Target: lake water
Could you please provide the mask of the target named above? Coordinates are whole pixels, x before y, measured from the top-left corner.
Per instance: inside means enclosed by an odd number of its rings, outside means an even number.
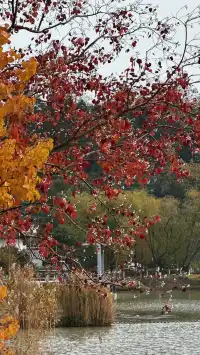
[[[200,292],[185,293],[179,292],[173,293],[173,310],[172,314],[164,316],[159,315],[165,302],[157,295],[139,295],[135,299],[133,293],[120,293],[116,302],[117,310],[117,318],[115,324],[111,327],[101,328],[97,327],[83,328],[67,328],[57,329],[49,335],[43,347],[45,355],[144,355],[200,355]]]

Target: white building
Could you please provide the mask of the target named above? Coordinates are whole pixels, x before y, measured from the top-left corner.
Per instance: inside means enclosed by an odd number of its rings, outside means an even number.
[[[26,249],[26,247],[23,243],[22,239],[17,239],[16,242],[15,247],[19,249],[20,251]],[[2,247],[6,247],[7,245],[7,241],[4,239],[0,239],[0,248]]]

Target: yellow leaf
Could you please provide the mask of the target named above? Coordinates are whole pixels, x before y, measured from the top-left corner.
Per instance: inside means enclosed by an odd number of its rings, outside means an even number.
[[[0,100],[3,100],[11,96],[11,93],[12,88],[11,84],[10,86],[3,83],[0,83]]]
[[[36,72],[37,66],[37,61],[33,58],[30,59],[30,60],[22,63],[24,70],[18,70],[17,72],[18,78],[22,81],[26,81],[30,79]]]
[[[7,290],[6,286],[2,285],[4,286],[0,286],[0,300],[4,299],[7,295]]]

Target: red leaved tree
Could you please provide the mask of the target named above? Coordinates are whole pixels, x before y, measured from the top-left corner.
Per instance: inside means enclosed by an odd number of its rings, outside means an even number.
[[[121,248],[130,248],[134,243],[136,238],[144,238],[150,226],[160,220],[157,215],[151,220],[140,220],[131,207],[124,204],[112,209],[107,201],[117,198],[123,191],[123,187],[129,187],[137,181],[142,185],[147,184],[151,177],[168,169],[180,179],[190,174],[178,154],[183,145],[189,145],[194,153],[199,153],[200,126],[198,100],[194,98],[193,83],[199,81],[185,71],[188,66],[198,67],[200,61],[196,41],[189,38],[188,33],[191,25],[197,21],[199,15],[198,8],[184,17],[158,20],[156,9],[137,1],[129,6],[110,1],[105,2],[75,1],[28,0],[24,1],[3,1],[1,17],[8,26],[7,31],[14,36],[25,36],[30,33],[33,37],[27,48],[18,49],[22,57],[34,56],[37,61],[37,71],[26,84],[25,94],[36,99],[35,113],[27,111],[19,125],[15,127],[15,138],[19,140],[26,139],[30,144],[53,137],[54,145],[45,167],[37,170],[42,179],[38,186],[40,197],[36,200],[1,210],[1,233],[5,238],[8,224],[16,228],[17,232],[26,239],[31,235],[30,228],[28,233],[16,222],[16,218],[34,225],[33,215],[43,211],[48,215],[51,221],[40,227],[37,237],[42,255],[51,259],[53,263],[59,264],[60,254],[54,248],[59,244],[52,236],[53,222],[55,218],[60,224],[71,223],[77,228],[77,234],[82,227],[76,222],[77,214],[76,204],[60,193],[52,198],[47,195],[55,176],[62,176],[76,198],[85,190],[93,197],[89,211],[97,209],[98,205],[103,206],[106,211],[105,215],[92,215],[88,213],[88,228],[84,229],[85,240],[92,244],[100,243]],[[105,77],[101,72],[104,65],[115,65],[115,59],[121,55],[129,59],[129,65],[121,74]],[[86,172],[94,158],[102,172],[94,179]],[[184,31],[183,45],[180,50],[174,36],[179,29]],[[64,252],[75,261],[75,249],[64,245]],[[142,55],[139,50],[144,37],[148,39],[149,46]],[[89,103],[87,109],[79,105],[80,100],[89,96]],[[114,219],[115,227],[109,228],[109,220]],[[16,63],[8,64],[7,69],[12,70]],[[57,40],[57,29],[62,32]]]

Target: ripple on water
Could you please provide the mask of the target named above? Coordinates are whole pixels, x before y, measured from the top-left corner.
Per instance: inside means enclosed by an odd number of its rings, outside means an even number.
[[[160,317],[160,313],[164,301],[154,296],[133,298],[133,294],[131,293],[121,295],[117,304],[118,319],[116,324],[109,328],[70,328],[56,329],[54,333],[48,337],[43,347],[43,354],[46,355],[140,355],[200,355],[200,292],[191,294],[173,293],[173,303],[174,307],[173,312],[170,316]]]
[[[110,328],[75,328],[57,329],[47,340],[43,347],[45,355],[49,354],[54,355],[127,355],[200,355],[200,322],[178,322],[176,323],[144,323],[140,324],[128,323],[119,323]]]

